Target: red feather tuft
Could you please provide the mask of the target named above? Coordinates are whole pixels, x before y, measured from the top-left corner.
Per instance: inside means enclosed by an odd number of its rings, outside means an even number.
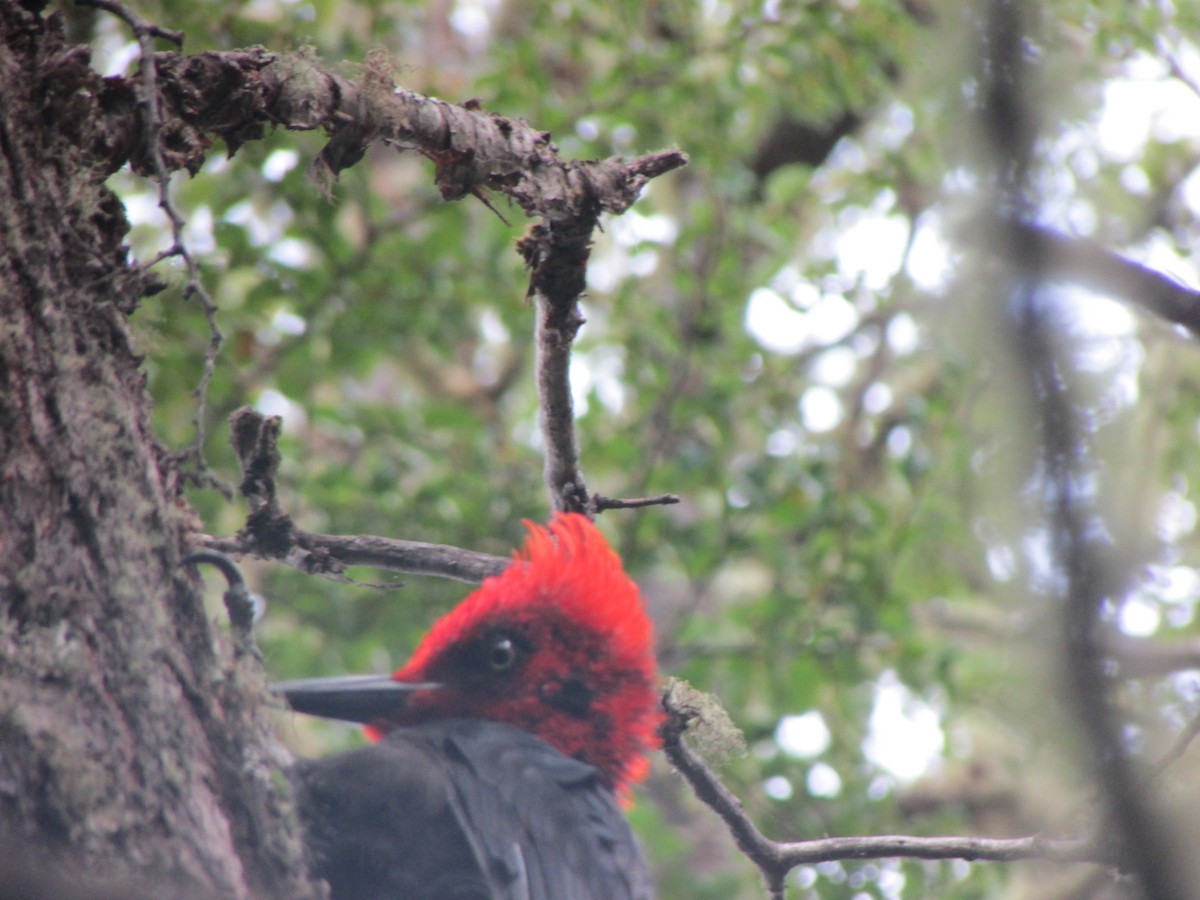
[[[639,591],[596,526],[582,515],[564,514],[545,528],[526,522],[530,535],[506,571],[492,578],[435,623],[408,663],[394,673],[397,681],[442,681],[446,689],[420,692],[394,723],[376,723],[379,728],[436,718],[463,717],[489,718],[526,728],[564,752],[601,768],[612,787],[620,789],[646,774],[645,752],[657,746],[657,729],[662,717],[657,697],[652,624],[644,610]],[[511,633],[524,654],[520,667],[509,679],[480,679],[475,650],[491,635]]]

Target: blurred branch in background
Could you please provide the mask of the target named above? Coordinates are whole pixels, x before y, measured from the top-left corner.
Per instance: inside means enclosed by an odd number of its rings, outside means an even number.
[[[1046,227],[1026,221],[1012,220],[1004,225],[1017,252],[1041,260],[1041,277],[1045,280],[1061,278],[1144,308],[1167,322],[1184,328],[1194,337],[1200,337],[1200,293],[1158,271],[1106,249],[1094,241],[1070,236]]]
[[[1053,569],[1050,596],[1059,605],[1064,703],[1074,710],[1081,727],[1083,743],[1105,814],[1098,824],[1097,840],[1113,848],[1123,868],[1136,874],[1145,897],[1161,900],[1190,893],[1176,834],[1167,826],[1135,772],[1133,759],[1110,700],[1114,685],[1098,639],[1098,625],[1106,604],[1118,604],[1131,585],[1132,573],[1119,567],[1104,538],[1106,528],[1095,503],[1094,471],[1087,437],[1086,412],[1072,393],[1068,348],[1055,331],[1047,282],[1053,252],[1065,245],[1054,234],[1015,223],[1037,220],[1036,192],[1030,187],[1040,125],[1034,104],[1036,75],[1029,61],[1029,34],[1039,26],[1032,5],[1016,0],[987,0],[980,54],[980,123],[993,164],[996,205],[1005,218],[994,226],[1012,273],[993,297],[997,313],[1008,325],[1016,379],[1023,379],[1039,450],[1032,480],[1045,507]],[[1136,275],[1140,282],[1161,283],[1135,268],[1089,250],[1087,265]]]

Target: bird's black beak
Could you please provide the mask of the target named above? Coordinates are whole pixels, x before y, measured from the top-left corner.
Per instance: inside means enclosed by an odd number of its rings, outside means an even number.
[[[438,689],[442,685],[435,683],[409,683],[396,681],[389,675],[368,675],[296,680],[277,683],[271,686],[272,692],[283,697],[296,712],[327,718],[363,724],[368,724],[385,719],[404,707],[413,691]]]

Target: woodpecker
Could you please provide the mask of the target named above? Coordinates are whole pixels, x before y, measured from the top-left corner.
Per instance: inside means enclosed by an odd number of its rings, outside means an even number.
[[[398,898],[464,900],[649,900],[653,895],[645,861],[621,809],[632,784],[644,776],[662,716],[657,696],[652,629],[637,588],[597,528],[584,516],[565,513],[545,528],[533,525],[514,561],[435,623],[407,663],[392,674],[284,682],[274,688],[298,712],[361,723],[375,743],[346,753],[297,763],[291,774],[315,872],[329,883],[333,900]]]

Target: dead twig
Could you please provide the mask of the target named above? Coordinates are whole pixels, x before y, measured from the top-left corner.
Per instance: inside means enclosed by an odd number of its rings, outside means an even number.
[[[668,493],[651,497],[622,499],[608,498],[594,493],[591,498],[590,505],[598,512],[614,509],[626,509],[641,508],[659,505],[672,505],[680,503],[680,499],[677,495]]]
[[[239,489],[250,505],[246,525],[235,537],[202,536],[200,543],[208,549],[236,555],[247,554],[284,561],[304,571],[345,580],[345,568],[360,565],[413,574],[435,575],[472,583],[500,573],[510,563],[508,559],[449,546],[366,535],[332,536],[299,530],[277,500],[276,477],[281,459],[277,445],[282,421],[277,417],[266,417],[247,406],[236,411],[230,418],[233,445],[244,474]]]
[[[155,38],[165,39],[181,47],[185,38],[182,32],[166,29],[145,20],[116,0],[76,0],[81,5],[108,11],[128,24],[133,31],[139,45],[140,71],[137,94],[144,140],[144,153],[150,164],[158,195],[158,205],[170,223],[172,244],[143,267],[148,269],[171,257],[180,257],[184,263],[188,278],[183,289],[183,300],[195,299],[199,302],[206,318],[209,335],[200,377],[195,390],[196,406],[193,415],[194,442],[176,455],[182,477],[190,479],[199,486],[217,489],[228,499],[232,497],[231,489],[211,471],[203,454],[203,447],[207,433],[205,422],[209,387],[215,371],[215,362],[224,339],[216,320],[217,307],[204,285],[197,260],[187,247],[183,233],[186,222],[170,198],[171,171],[165,161],[161,144],[164,121],[159,88],[159,72],[153,43]]]

